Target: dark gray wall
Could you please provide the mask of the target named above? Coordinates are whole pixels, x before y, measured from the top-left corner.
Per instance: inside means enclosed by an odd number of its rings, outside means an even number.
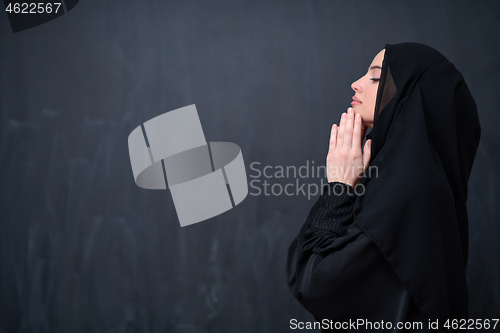
[[[317,197],[251,195],[232,211],[189,227],[180,227],[169,191],[144,190],[134,185],[127,148],[127,135],[141,123],[160,114],[190,104],[196,104],[207,140],[236,142],[241,148],[249,176],[257,174],[249,168],[252,162],[275,166],[323,165],[326,157],[330,127],[351,102],[351,83],[364,74],[373,57],[388,43],[411,41],[426,43],[442,52],[462,72],[477,103],[483,130],[481,143],[469,185],[470,255],[468,270],[471,318],[497,318],[500,311],[500,218],[499,193],[500,141],[498,133],[500,101],[500,4],[495,1],[283,1],[110,1],[82,0],[69,14],[43,25],[13,35],[4,14],[0,18],[0,332],[286,332],[291,318],[314,320],[289,293],[284,274],[286,251]],[[292,178],[267,180],[272,184],[294,182]],[[320,179],[298,179],[302,183],[320,183]]]

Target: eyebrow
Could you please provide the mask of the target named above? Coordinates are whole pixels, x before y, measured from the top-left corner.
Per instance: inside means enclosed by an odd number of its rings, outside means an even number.
[[[371,66],[369,69],[369,70],[376,69],[382,69],[382,67],[377,65],[373,65],[375,66]]]

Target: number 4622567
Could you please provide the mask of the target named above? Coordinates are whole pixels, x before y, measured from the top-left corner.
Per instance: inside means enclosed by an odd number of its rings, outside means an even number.
[[[31,14],[44,13],[57,13],[62,3],[9,3],[6,9],[7,12],[16,14],[21,13]]]

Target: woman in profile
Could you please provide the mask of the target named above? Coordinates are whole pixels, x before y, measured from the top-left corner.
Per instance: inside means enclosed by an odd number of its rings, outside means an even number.
[[[351,85],[355,93],[351,108],[342,115],[339,125],[332,125],[327,162],[328,182],[297,236],[289,247],[286,268],[287,279],[291,292],[322,326],[322,332],[356,329],[360,332],[388,332],[411,331],[419,332],[462,331],[468,327],[468,293],[466,275],[468,252],[468,220],[466,206],[468,181],[480,138],[481,131],[475,102],[460,72],[440,53],[431,47],[417,43],[386,44],[374,59],[365,75]],[[372,128],[362,151],[362,143],[367,127]],[[350,321],[360,325],[345,325]]]

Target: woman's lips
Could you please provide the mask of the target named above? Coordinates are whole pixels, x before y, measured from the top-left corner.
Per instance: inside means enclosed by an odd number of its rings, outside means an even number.
[[[355,105],[362,104],[362,102],[356,97],[354,96],[352,97],[353,101],[352,100],[351,105]]]

